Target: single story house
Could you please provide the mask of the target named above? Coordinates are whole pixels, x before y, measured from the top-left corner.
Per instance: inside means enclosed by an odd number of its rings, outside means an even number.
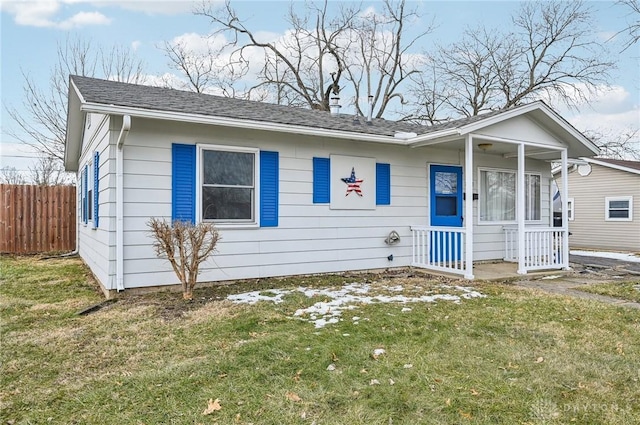
[[[568,268],[567,227],[552,228],[551,161],[560,161],[566,166],[570,158],[595,156],[599,149],[542,101],[505,110],[430,126],[361,117],[305,109],[76,76],[70,76],[65,166],[79,177],[79,252],[106,292],[179,283],[168,262],[155,256],[147,223],[152,216],[169,220],[213,221],[222,235],[215,255],[201,266],[200,281],[219,281],[276,276],[414,266],[474,278],[474,263],[489,260],[514,261],[522,274],[532,270]]]
[[[559,167],[553,171],[559,188],[562,188],[562,174],[567,174],[568,186],[567,213],[571,248],[640,252],[640,161],[634,161],[598,158],[582,158],[579,162],[569,166],[569,173],[562,173]]]

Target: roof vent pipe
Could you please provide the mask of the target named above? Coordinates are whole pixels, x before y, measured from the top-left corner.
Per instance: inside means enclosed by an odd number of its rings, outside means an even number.
[[[341,105],[339,105],[339,102],[340,98],[336,96],[331,98],[330,107],[331,116],[332,115],[338,115],[341,107]]]
[[[369,95],[368,98],[368,107],[367,122],[370,126],[372,123],[373,103],[373,95]]]

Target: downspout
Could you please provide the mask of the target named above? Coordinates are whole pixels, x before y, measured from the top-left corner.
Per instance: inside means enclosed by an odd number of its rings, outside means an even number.
[[[116,289],[119,292],[124,290],[124,240],[123,227],[124,205],[123,170],[123,146],[131,126],[131,117],[128,115],[123,115],[122,120],[122,127],[117,140],[116,161]]]

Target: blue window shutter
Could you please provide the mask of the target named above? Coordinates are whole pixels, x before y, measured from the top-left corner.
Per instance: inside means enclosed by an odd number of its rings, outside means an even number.
[[[313,203],[330,203],[330,158],[321,158],[313,157]]]
[[[93,227],[97,229],[99,222],[99,187],[99,152],[96,151],[94,154],[94,165],[93,188],[93,223]]]
[[[391,205],[391,195],[390,168],[390,164],[386,163],[376,163],[376,205]]]
[[[83,192],[82,196],[83,200],[83,220],[84,224],[88,224],[88,165],[85,165],[85,167],[83,173]]]
[[[260,153],[260,227],[278,227],[278,222],[279,185],[279,157],[278,152],[262,151]]]
[[[172,221],[186,221],[191,223],[195,223],[195,201],[196,167],[196,146],[174,143],[172,146]]]

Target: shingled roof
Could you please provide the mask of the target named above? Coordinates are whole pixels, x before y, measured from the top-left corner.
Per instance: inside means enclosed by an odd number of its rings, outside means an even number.
[[[400,132],[420,135],[462,126],[496,115],[499,111],[477,116],[455,120],[431,126],[381,119],[373,119],[371,125],[367,124],[362,116],[356,122],[352,114],[333,115],[328,112],[218,96],[158,87],[125,83],[79,76],[70,76],[71,80],[77,88],[85,102],[90,103],[142,109],[153,111],[164,111],[215,117],[220,117],[306,127],[385,136],[392,136]]]
[[[639,171],[640,173],[640,161],[623,160],[606,158],[593,158],[592,161],[595,162],[599,162],[629,169]]]

